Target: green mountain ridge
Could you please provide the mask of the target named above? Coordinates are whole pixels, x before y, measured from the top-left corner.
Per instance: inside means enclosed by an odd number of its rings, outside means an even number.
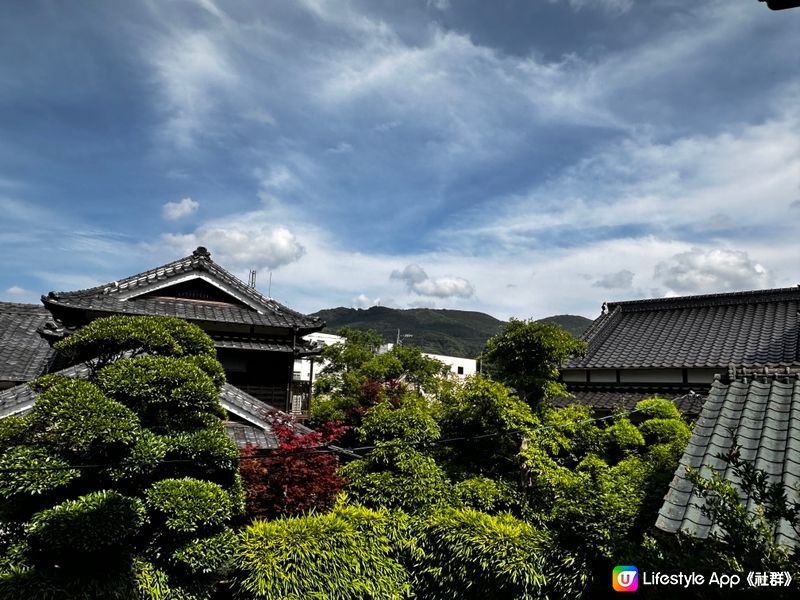
[[[343,327],[365,330],[372,329],[380,333],[387,342],[396,342],[399,333],[404,343],[412,344],[429,353],[474,358],[482,351],[487,340],[498,332],[504,322],[487,314],[474,311],[417,308],[413,309],[397,309],[376,306],[366,309],[357,309],[341,307],[321,310],[312,314],[326,322],[325,333],[335,333]],[[577,337],[585,331],[592,321],[584,317],[575,315],[554,315],[538,321],[558,324]]]

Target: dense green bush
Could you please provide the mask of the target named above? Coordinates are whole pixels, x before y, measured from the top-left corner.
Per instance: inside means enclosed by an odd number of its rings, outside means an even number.
[[[232,517],[233,505],[229,496],[219,485],[205,481],[185,478],[183,479],[166,479],[157,482],[145,492],[146,503],[151,520],[156,523],[162,523],[168,531],[177,534],[194,533],[217,529]]]
[[[177,318],[148,316],[113,316],[95,320],[77,332],[56,344],[56,348],[71,357],[74,362],[82,362],[89,361],[98,366],[102,366],[120,358],[126,354],[148,354],[166,356],[179,356],[206,355],[212,358],[216,358],[216,351],[212,340],[197,326]]]
[[[441,433],[439,426],[433,418],[428,402],[424,399],[413,396],[408,396],[400,407],[394,408],[386,402],[379,404],[368,411],[365,415],[361,426],[356,430],[362,443],[369,443],[393,441],[415,444],[423,444],[435,441],[440,437]]]
[[[444,503],[448,504],[452,502],[453,488],[446,474],[434,459],[401,442],[390,442],[382,444],[362,459],[351,462],[340,469],[339,473],[347,482],[345,489],[356,501],[370,507],[398,508],[413,513]]]
[[[214,382],[191,358],[145,356],[118,361],[103,368],[97,373],[97,385],[107,395],[135,411],[144,425],[154,431],[165,433],[192,430],[210,426],[226,416],[219,402],[219,391]]]
[[[128,559],[134,548],[134,540],[145,520],[145,509],[140,499],[127,497],[115,491],[98,491],[60,504],[36,514],[31,521],[27,539],[29,555],[32,564],[46,567],[78,570],[83,572],[95,570],[102,566],[119,568],[121,561]]]
[[[29,431],[33,443],[52,449],[70,460],[77,461],[112,462],[119,459],[142,432],[138,416],[130,409],[104,395],[98,388],[88,381],[70,379],[57,384],[40,394],[29,417]]]
[[[492,598],[498,600],[530,600],[543,597],[547,586],[546,563],[548,536],[526,523],[508,515],[491,516],[474,510],[448,509],[425,516],[418,531],[422,560],[418,570],[417,597],[432,600],[459,598],[464,600]]]
[[[83,359],[103,367],[85,380],[49,375],[32,384],[40,394],[30,415],[0,420],[0,599],[159,598],[208,599],[227,567],[222,555],[231,555],[232,534],[227,527],[234,513],[242,511],[243,495],[235,445],[223,435],[218,389],[224,382],[221,366],[214,361],[214,344],[198,327],[173,319],[115,317],[95,322],[62,344]],[[150,356],[118,358],[129,352],[148,352]]]
[[[398,600],[411,597],[410,575],[402,560],[402,540],[407,534],[402,531],[407,520],[401,513],[339,505],[329,514],[271,521],[255,521],[241,532],[241,543],[237,557],[236,587],[243,596],[268,600],[290,599],[301,600]]]

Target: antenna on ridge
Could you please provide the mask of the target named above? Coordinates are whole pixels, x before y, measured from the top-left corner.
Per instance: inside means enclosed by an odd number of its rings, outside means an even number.
[[[272,275],[272,271],[270,271],[269,276],[268,296],[269,299],[272,299],[271,293]]]
[[[255,289],[256,285],[256,270],[249,270],[248,286],[251,288]]]

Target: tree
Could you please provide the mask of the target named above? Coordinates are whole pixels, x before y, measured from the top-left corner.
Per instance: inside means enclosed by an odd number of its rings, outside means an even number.
[[[296,516],[313,510],[324,512],[330,509],[345,482],[336,472],[339,467],[338,455],[325,448],[340,438],[347,427],[334,423],[325,424],[317,430],[301,435],[285,424],[273,423],[273,430],[279,441],[279,448],[267,456],[259,457],[255,448],[246,448],[242,453],[241,472],[246,492],[247,515],[251,517],[272,518],[283,516]]]
[[[440,438],[440,428],[432,417],[426,400],[417,398],[409,398],[400,408],[394,408],[387,403],[380,404],[366,413],[361,427],[356,429],[361,443],[375,444],[375,448],[367,451],[364,458],[350,462],[339,471],[347,481],[346,490],[350,496],[360,503],[370,507],[400,508],[407,512],[414,513],[439,504],[446,504],[452,501],[452,485],[440,465],[423,451],[425,446]]]
[[[631,564],[631,557],[637,556],[645,533],[654,523],[669,480],[676,468],[691,431],[670,401],[655,398],[639,402],[635,409],[644,419],[637,424],[631,422],[626,413],[618,413],[609,427],[593,419],[589,407],[574,406],[563,409],[546,409],[541,414],[541,425],[534,430],[527,447],[522,453],[527,479],[526,488],[533,519],[545,524],[559,547],[575,560],[576,570],[582,570],[593,594],[601,594],[608,584],[601,574],[609,573],[614,564]]]
[[[338,333],[345,338],[344,343],[328,346],[321,356],[329,363],[321,372],[315,386],[316,399],[312,409],[312,422],[316,425],[330,421],[341,421],[350,426],[359,426],[364,414],[372,407],[384,402],[397,406],[403,403],[405,396],[410,393],[417,395],[436,392],[442,382],[442,376],[449,370],[445,364],[424,355],[417,347],[395,345],[389,352],[379,353],[382,338],[375,332],[344,328]]]
[[[520,462],[518,455],[527,432],[539,424],[530,407],[519,399],[504,385],[475,375],[441,395],[440,422],[443,436],[450,439],[467,438],[443,447],[438,454],[449,470],[457,478],[477,476],[502,477],[511,476],[518,479]]]
[[[558,367],[570,357],[585,352],[586,343],[573,337],[558,325],[511,318],[501,329],[498,334],[488,340],[484,356],[494,377],[514,389],[521,398],[535,408],[539,407],[545,399],[567,395],[565,386],[557,381],[559,374]]]
[[[149,317],[115,317],[94,321],[56,347],[91,367],[86,380],[50,375],[30,384],[41,393],[29,415],[0,420],[0,517],[4,523],[0,563],[0,599],[208,597],[226,566],[236,539],[228,524],[244,507],[238,467],[238,448],[223,434],[222,419],[225,415],[217,397],[225,375],[215,359],[213,342],[198,328],[177,319]]]

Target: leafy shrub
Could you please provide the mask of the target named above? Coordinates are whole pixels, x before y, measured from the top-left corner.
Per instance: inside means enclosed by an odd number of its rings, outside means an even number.
[[[640,430],[634,425],[630,421],[627,417],[622,417],[618,416],[613,424],[604,431],[608,454],[611,461],[615,462],[621,458],[635,453],[645,446],[645,440]]]
[[[647,445],[664,444],[673,444],[677,446],[682,450],[686,445],[691,435],[691,431],[687,425],[680,419],[668,418],[653,418],[641,424],[639,428]]]
[[[413,513],[423,510],[440,503],[450,504],[452,497],[452,487],[445,473],[433,458],[424,455],[417,450],[402,443],[389,443],[381,444],[365,458],[351,462],[340,469],[339,473],[347,481],[346,490],[357,501],[369,507],[397,508]]]
[[[69,463],[39,446],[17,446],[4,453],[0,459],[0,496],[4,500],[0,504],[0,517],[5,522],[3,527],[8,528],[12,522],[25,523],[33,513],[47,506],[75,480],[81,475],[78,469],[68,469]]]
[[[467,600],[484,598],[531,600],[544,596],[547,582],[545,558],[549,541],[547,535],[535,530],[532,526],[509,515],[492,516],[473,510],[447,509],[427,516],[422,520],[419,543],[424,557],[420,566],[417,593],[418,597],[433,600],[457,598]]]
[[[328,423],[315,431],[301,435],[286,425],[273,424],[273,430],[279,440],[279,447],[265,458],[255,457],[256,448],[244,449],[240,470],[246,491],[247,511],[250,516],[273,518],[279,516],[294,516],[311,510],[324,511],[331,507],[344,484],[343,479],[336,474],[340,462],[336,454],[324,451],[324,447],[338,440],[348,428],[335,423]]]
[[[122,360],[104,367],[97,375],[97,384],[104,393],[132,409],[138,414],[143,425],[157,432],[186,431],[204,427],[216,423],[226,415],[219,402],[218,391],[210,377],[191,359],[153,356],[145,356],[131,359]]]
[[[528,405],[511,394],[509,389],[503,385],[474,375],[441,398],[441,422],[442,436],[446,438],[468,438],[478,436],[492,436],[480,441],[467,440],[449,446],[443,452],[451,470],[468,476],[472,473],[503,476],[517,473],[519,465],[517,458],[524,433],[540,424]]]
[[[168,531],[178,533],[192,533],[219,528],[231,518],[233,507],[230,497],[219,485],[205,481],[185,478],[183,479],[169,479],[158,481],[145,492],[146,504],[152,519],[156,522],[162,522]]]
[[[516,507],[518,502],[514,488],[507,482],[480,476],[476,476],[459,482],[455,486],[454,493],[458,503],[464,507],[488,513],[494,513]]]
[[[56,348],[68,355],[76,362],[92,361],[99,367],[122,357],[125,353],[176,356],[206,355],[212,358],[216,358],[216,352],[213,342],[199,327],[177,318],[148,316],[113,316],[95,320],[82,328],[77,332],[56,344]]]
[[[370,443],[394,440],[409,443],[425,443],[434,441],[439,438],[441,433],[438,425],[433,418],[426,400],[418,397],[408,396],[399,408],[392,408],[386,401],[370,409],[365,415],[362,424],[357,430],[360,440],[365,443]]]
[[[52,385],[38,397],[29,419],[35,443],[51,448],[72,460],[113,461],[123,455],[125,448],[133,443],[141,433],[140,423],[135,413],[121,404],[106,397],[94,384],[84,380],[69,379]]]
[[[172,557],[177,563],[183,565],[193,576],[226,574],[233,568],[235,555],[238,543],[237,535],[233,530],[227,529],[214,536],[193,540],[173,552]]]
[[[242,596],[265,599],[352,600],[375,599],[398,600],[411,597],[410,575],[399,558],[400,543],[398,528],[404,521],[401,515],[383,510],[374,511],[360,507],[338,506],[332,513],[272,521],[255,521],[241,533],[237,565],[236,587]]]
[[[28,537],[29,554],[33,563],[40,566],[79,570],[98,570],[99,565],[112,565],[116,567],[133,549],[133,541],[145,519],[145,511],[141,501],[112,491],[98,491],[60,504],[36,514],[31,521]]]
[[[635,410],[639,411],[639,414],[647,418],[668,419],[672,419],[681,420],[681,413],[673,403],[661,398],[655,397],[639,401],[635,406]]]

